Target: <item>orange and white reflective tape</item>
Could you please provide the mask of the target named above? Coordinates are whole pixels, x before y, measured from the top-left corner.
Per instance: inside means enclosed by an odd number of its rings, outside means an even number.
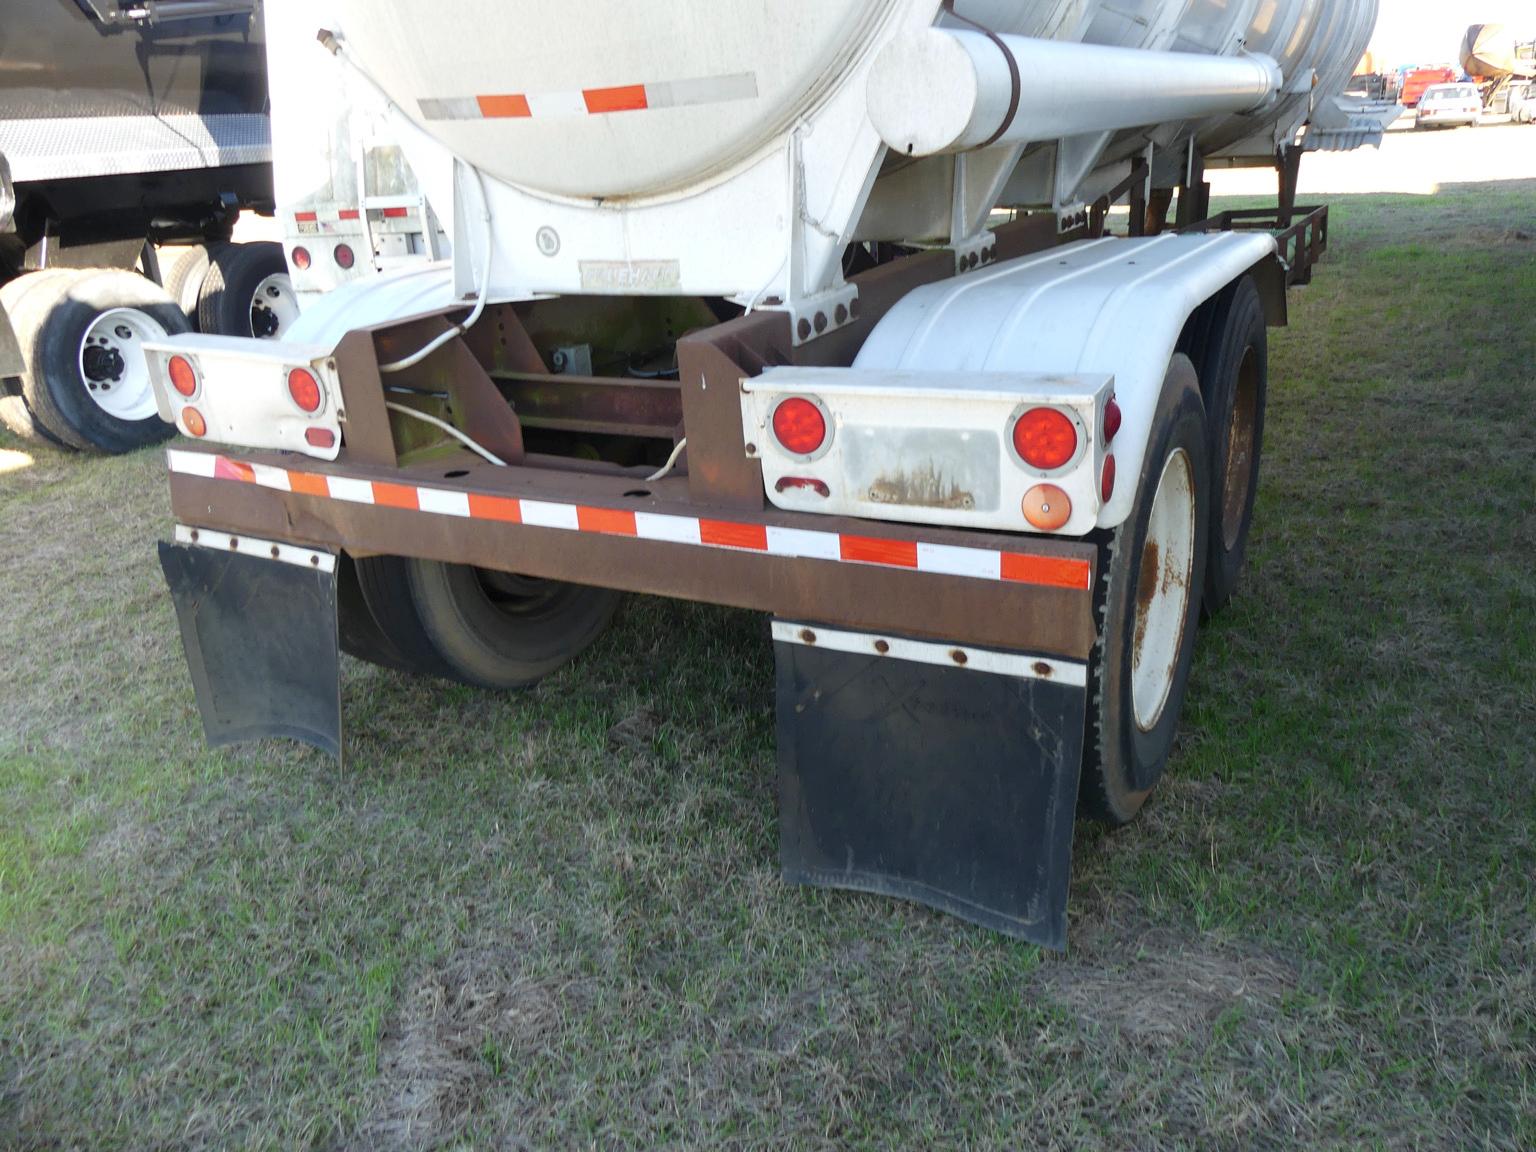
[[[778,557],[813,559],[1080,591],[1090,589],[1093,568],[1087,560],[935,543],[661,513],[602,508],[572,503],[475,493],[423,485],[378,481],[250,463],[219,455],[170,449],[166,456],[172,473],[252,484],[286,492],[424,513],[713,548],[754,552]]]
[[[428,120],[471,120],[517,118],[546,118],[591,115],[721,103],[754,98],[758,95],[756,73],[749,72],[679,80],[557,91],[474,95],[460,97],[422,98],[418,102],[422,116]]]

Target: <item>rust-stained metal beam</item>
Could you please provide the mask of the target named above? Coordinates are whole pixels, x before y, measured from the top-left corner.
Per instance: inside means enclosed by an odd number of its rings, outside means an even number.
[[[501,392],[511,402],[523,426],[587,433],[605,433],[675,440],[681,433],[683,414],[680,385],[677,381],[611,377],[496,372],[493,377]]]
[[[787,618],[814,619],[841,626],[1086,660],[1093,646],[1092,576],[1085,587],[1072,589],[835,560],[780,556],[768,553],[439,514],[180,473],[171,475],[173,512],[183,524],[355,552],[407,555],[769,612]],[[698,517],[720,516],[735,524],[849,534],[871,540],[912,541],[1071,560],[1096,570],[1097,548],[1085,542],[890,524],[729,506],[712,508],[689,499],[689,482],[679,477],[648,485],[634,477],[471,465],[452,468],[339,468],[305,460],[305,470],[394,485],[417,483],[480,495],[577,502],[593,509]],[[279,453],[241,452],[244,460],[287,468],[294,460]]]

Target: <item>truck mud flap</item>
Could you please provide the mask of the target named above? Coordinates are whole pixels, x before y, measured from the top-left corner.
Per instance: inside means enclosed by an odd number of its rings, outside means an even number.
[[[1086,708],[1086,668],[1078,663],[774,621],[782,871],[787,881],[872,892],[905,898],[1053,949],[1065,949],[1067,897]]]
[[[159,543],[159,557],[175,606],[186,657],[209,747],[266,737],[292,737],[341,758],[341,722],[335,557],[327,553],[239,537],[231,549],[228,535],[178,528],[179,543]]]

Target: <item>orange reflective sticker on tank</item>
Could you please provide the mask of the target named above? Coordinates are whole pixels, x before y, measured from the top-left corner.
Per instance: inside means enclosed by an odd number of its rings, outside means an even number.
[[[615,87],[584,89],[582,93],[589,113],[599,114],[647,109],[648,105],[645,85],[627,85]]]
[[[502,95],[478,95],[475,99],[482,116],[486,118],[526,118],[532,116],[528,100],[524,94],[504,94]]]

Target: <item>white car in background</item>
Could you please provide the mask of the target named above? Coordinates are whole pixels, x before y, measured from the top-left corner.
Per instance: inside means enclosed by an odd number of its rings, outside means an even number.
[[[1479,123],[1483,107],[1480,93],[1476,85],[1469,83],[1435,84],[1425,89],[1417,108],[1416,128],[1467,126],[1475,126]]]

